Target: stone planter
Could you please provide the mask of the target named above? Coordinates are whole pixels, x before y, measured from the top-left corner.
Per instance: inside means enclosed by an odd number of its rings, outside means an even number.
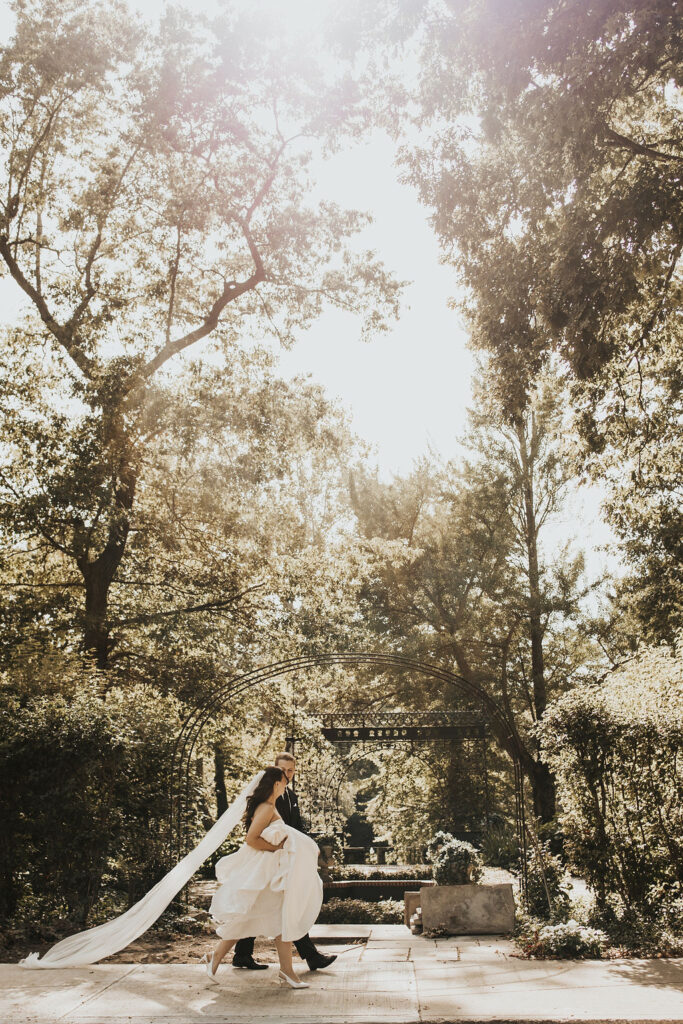
[[[485,885],[470,884],[465,885],[422,887],[419,892],[424,932],[439,929],[453,935],[484,934],[501,934],[511,932],[514,927],[515,907],[512,884]]]

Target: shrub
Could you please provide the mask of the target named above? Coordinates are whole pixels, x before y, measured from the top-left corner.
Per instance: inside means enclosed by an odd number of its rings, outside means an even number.
[[[656,919],[660,911],[661,891],[674,885],[683,875],[683,760],[679,754],[683,743],[683,658],[680,646],[675,650],[665,647],[645,649],[601,685],[576,687],[549,706],[539,729],[543,756],[556,777],[566,851],[577,870],[593,889],[599,905],[604,908],[615,895],[624,906]]]
[[[179,725],[178,703],[149,688],[112,689],[103,697],[97,683],[85,680],[78,691],[68,696],[54,694],[18,699],[9,688],[0,692],[0,772],[5,783],[0,788],[0,813],[4,833],[0,851],[1,916],[18,920],[68,918],[80,927],[99,912],[95,904],[105,904],[109,916],[133,902],[163,874],[168,815],[168,761]]]
[[[568,920],[570,904],[570,894],[564,865],[558,856],[551,854],[547,844],[539,844],[538,849],[532,848],[527,854],[527,893],[526,908],[529,914],[540,919],[556,922]]]
[[[491,866],[504,868],[508,870],[519,870],[520,856],[518,837],[514,828],[506,824],[491,828],[485,834],[481,842],[481,852],[484,863]]]
[[[332,848],[332,857],[339,860],[342,856],[343,850],[343,845],[339,836],[335,834],[324,834],[326,835],[315,836],[315,840],[321,851],[324,846],[328,846]]]
[[[426,859],[433,864],[441,848],[446,844],[455,841],[455,837],[450,833],[442,831],[437,831],[427,846],[426,851]]]
[[[332,924],[336,923],[363,924],[386,924],[403,923],[404,917],[404,902],[390,899],[375,902],[353,899],[332,898],[322,906],[317,922]]]
[[[603,931],[580,924],[574,920],[556,924],[542,924],[541,922],[529,920],[517,940],[525,955],[540,958],[587,958],[600,959],[608,944],[608,937]]]
[[[468,843],[451,838],[448,842],[443,843],[438,849],[433,865],[433,877],[438,885],[459,885],[478,882],[482,875],[483,867],[480,854],[476,848]]]
[[[424,880],[432,878],[432,867],[428,865],[409,865],[399,873],[384,867],[378,867],[366,872],[361,871],[356,865],[336,865],[330,868],[330,878],[337,881],[358,880],[382,880],[387,879]]]
[[[610,944],[624,954],[648,957],[657,956],[683,956],[683,931],[680,918],[666,902],[662,904],[661,913],[656,920],[651,914],[644,914],[635,908],[624,908],[618,899],[609,899],[606,908],[595,907],[589,917],[589,924],[606,932],[609,936]]]

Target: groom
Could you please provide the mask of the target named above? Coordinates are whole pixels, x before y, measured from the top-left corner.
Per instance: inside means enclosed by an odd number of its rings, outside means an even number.
[[[302,832],[306,832],[299,809],[297,796],[288,786],[276,802],[278,812],[286,824]],[[336,959],[336,955],[324,955],[316,947],[308,934],[294,943],[301,958],[306,960],[311,971],[327,967]],[[243,938],[236,943],[232,962],[233,966],[253,970],[267,969],[267,964],[258,962],[253,958],[254,938]],[[295,756],[288,752],[282,752],[277,755],[274,763],[284,771],[290,784],[293,780],[296,768]]]

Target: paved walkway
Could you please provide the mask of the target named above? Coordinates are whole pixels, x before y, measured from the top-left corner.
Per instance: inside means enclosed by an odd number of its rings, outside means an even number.
[[[683,960],[647,960],[602,962],[524,961],[511,956],[512,943],[495,937],[474,937],[433,940],[412,936],[404,926],[321,926],[313,934],[339,957],[331,969],[306,975],[310,989],[295,991],[278,987],[274,968],[258,974],[223,967],[219,972],[220,986],[210,985],[199,965],[105,964],[65,971],[26,971],[15,965],[0,965],[0,1024],[266,1024],[428,1024],[477,1021],[683,1022]]]

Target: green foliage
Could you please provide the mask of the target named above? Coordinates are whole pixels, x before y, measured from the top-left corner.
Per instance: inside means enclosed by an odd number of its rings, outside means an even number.
[[[354,924],[390,924],[403,923],[403,902],[389,899],[374,902],[362,900],[333,898],[322,906],[318,919],[318,923],[339,924],[347,923]]]
[[[83,924],[102,895],[106,881],[124,905],[133,902],[165,872],[168,815],[168,764],[179,721],[177,702],[155,691],[134,687],[126,691],[112,690],[103,698],[94,682],[68,697],[58,694],[19,699],[5,681],[0,697],[0,770],[3,780],[0,798],[4,825],[1,852],[3,916],[62,916]]]
[[[620,369],[634,370],[648,343],[655,346],[676,317],[681,281],[675,271],[681,249],[677,228],[682,210],[678,171],[681,154],[681,99],[676,85],[683,45],[680,10],[667,0],[636,7],[576,0],[570,6],[493,0],[455,0],[446,8],[436,0],[417,5],[414,22],[404,18],[402,0],[381,4],[382,17],[413,32],[416,21],[423,62],[415,97],[427,129],[405,153],[406,170],[434,214],[434,223],[445,250],[472,289],[475,342],[495,352],[511,397],[534,377],[548,349],[558,350],[580,380],[595,377],[607,366],[614,385]],[[615,402],[609,415],[620,415]]]
[[[655,917],[683,877],[683,772],[679,758],[683,740],[683,662],[680,649],[663,647],[643,649],[635,658],[611,674],[603,684],[580,687],[555,702],[539,730],[544,752],[558,779],[562,796],[562,820],[567,852],[578,873],[592,885],[601,908],[614,896],[627,908]]]
[[[680,886],[661,892],[656,915],[645,913],[634,907],[627,907],[617,898],[609,898],[605,906],[592,908],[587,923],[606,932],[609,936],[610,945],[624,954],[646,957],[661,956],[683,956],[683,903]]]
[[[370,776],[362,789],[369,797],[366,812],[378,834],[391,841],[393,858],[400,862],[415,863],[424,860],[426,839],[442,826],[464,838],[472,834],[479,835],[483,827],[483,813],[487,795],[482,767],[481,745],[472,739],[443,748],[433,744],[412,752],[401,745],[372,753],[372,760],[379,770]],[[493,794],[491,803],[505,800],[506,788],[504,774],[501,784],[490,782],[489,796]],[[502,759],[490,743],[489,766],[497,769]],[[459,707],[455,695],[446,693],[442,698],[450,706]],[[467,787],[462,786],[462,778],[467,778]]]
[[[432,879],[432,868],[428,865],[408,865],[401,867],[400,872],[388,867],[375,867],[368,871],[363,871],[359,867],[351,865],[338,865],[330,868],[330,879],[335,880],[375,880],[390,879],[423,880]]]
[[[406,41],[421,54],[420,71],[409,101],[399,107],[420,118],[420,141],[407,136],[403,157],[406,178],[420,190],[447,259],[470,291],[466,303],[474,346],[492,356],[497,394],[510,414],[525,408],[536,377],[551,363],[561,365],[570,383],[573,427],[570,437],[576,460],[604,489],[608,516],[632,568],[619,589],[619,621],[627,609],[648,639],[672,641],[683,621],[681,416],[683,412],[681,378],[681,217],[680,163],[683,157],[680,70],[683,59],[683,24],[679,5],[666,0],[634,5],[575,0],[570,4],[516,0],[426,0],[418,4],[391,1],[364,5],[363,29],[380,49]],[[404,81],[389,86],[400,97]],[[385,104],[394,123],[396,104]]]
[[[568,919],[570,906],[570,892],[566,876],[566,869],[560,857],[551,853],[548,844],[539,844],[538,849],[534,846],[527,852],[527,912],[537,918],[554,922],[561,922]]]
[[[492,821],[480,842],[480,848],[483,861],[486,866],[499,867],[509,870],[518,870],[520,861],[519,841],[514,823],[503,819],[499,821]]]
[[[12,193],[2,211],[0,263],[29,308],[6,336],[0,402],[5,463],[0,483],[0,526],[10,543],[32,551],[15,587],[40,587],[33,620],[44,623],[45,586],[57,592],[62,631],[71,630],[104,668],[110,665],[123,628],[208,611],[230,616],[260,581],[244,579],[235,565],[234,547],[244,554],[250,540],[232,530],[234,516],[250,502],[261,511],[277,488],[297,393],[310,388],[270,381],[264,390],[251,380],[246,403],[241,370],[263,361],[252,341],[266,337],[288,346],[329,305],[354,309],[363,318],[362,333],[381,331],[397,311],[399,287],[372,253],[358,253],[350,243],[368,218],[328,201],[312,204],[308,173],[316,151],[351,128],[357,103],[340,103],[339,83],[288,45],[286,32],[274,17],[255,31],[250,17],[203,19],[171,11],[152,29],[120,3],[107,5],[95,0],[29,0],[15,5],[16,33],[0,49],[0,173]],[[211,335],[214,351],[181,382],[173,377],[179,354]],[[195,558],[191,585],[175,576],[180,535]],[[301,427],[311,449],[326,436],[314,403]],[[205,540],[214,531],[233,542],[219,556]],[[222,448],[228,422],[242,442]],[[249,552],[267,562],[273,541]],[[45,580],[45,567],[57,568],[58,578]],[[152,586],[152,609],[140,598]],[[317,470],[314,457],[302,472]]]
[[[426,847],[426,858],[432,865],[437,858],[441,849],[446,845],[454,841],[455,837],[450,833],[440,829],[435,832]]]
[[[526,956],[541,959],[573,959],[577,958],[600,959],[608,944],[608,937],[603,931],[580,924],[574,920],[556,924],[547,924],[527,918],[517,932],[517,941]]]
[[[462,885],[479,882],[483,872],[483,866],[481,856],[478,850],[469,843],[452,838],[440,842],[438,848],[432,847],[436,851],[433,861],[433,877],[438,885]]]
[[[362,594],[366,620],[384,639],[416,657],[441,661],[481,687],[482,701],[469,700],[445,687],[427,690],[421,706],[485,712],[501,749],[520,757],[532,784],[536,815],[547,821],[555,814],[554,783],[540,756],[532,731],[535,720],[543,716],[547,703],[602,657],[586,636],[582,599],[592,590],[583,577],[583,557],[565,545],[543,549],[548,526],[562,511],[571,470],[563,455],[561,390],[551,374],[539,383],[527,408],[510,422],[484,373],[476,383],[476,401],[465,440],[469,457],[442,466],[419,465],[409,477],[385,484],[367,474],[355,474],[351,495],[369,564],[368,583]],[[435,827],[441,819],[452,832],[476,831],[453,820],[457,814],[471,818],[478,813],[480,832],[483,800],[480,752],[465,747],[452,751],[450,763],[435,763],[433,774],[418,770],[415,784],[407,771],[385,784],[393,797],[379,806],[410,805],[412,814],[392,823],[393,842],[399,829]],[[400,842],[403,849],[414,843],[407,837]],[[415,703],[415,695],[406,693],[405,702]],[[515,727],[501,724],[501,715]],[[457,779],[467,776],[466,787]]]

